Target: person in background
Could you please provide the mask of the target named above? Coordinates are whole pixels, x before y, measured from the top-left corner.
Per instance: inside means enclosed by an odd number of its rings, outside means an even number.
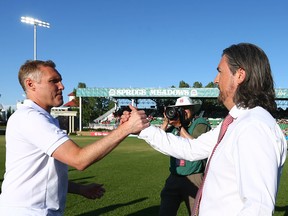
[[[201,184],[205,167],[206,160],[193,161],[193,162],[185,160],[180,160],[170,156],[170,174],[161,193],[161,202],[159,214],[161,216],[176,216],[181,203],[184,201],[190,216],[194,204],[194,200],[196,196],[198,189]],[[186,96],[184,96],[177,99],[175,106],[168,106],[164,113],[164,121],[160,128],[175,135],[190,138],[196,138],[200,135],[210,130],[210,125],[207,120],[200,116],[196,116],[199,112],[202,104],[201,100],[192,99]]]
[[[0,196],[0,215],[6,216],[7,215],[19,216],[28,215],[63,215],[64,211],[67,192],[81,195],[87,198],[92,199],[101,198],[105,191],[101,184],[82,185],[75,182],[68,181],[68,166],[74,167],[78,170],[84,170],[94,163],[100,160],[113,150],[120,142],[130,134],[145,128],[149,125],[145,111],[137,111],[132,113],[129,121],[123,123],[116,129],[101,139],[91,144],[84,147],[80,147],[63,132],[59,127],[59,122],[50,115],[51,108],[61,106],[63,102],[62,92],[64,88],[61,75],[56,69],[56,64],[52,61],[47,61],[35,60],[26,62],[21,67],[18,75],[19,81],[26,94],[27,98],[22,105],[8,120],[6,131],[6,168]]]
[[[140,132],[139,138],[144,140],[158,151],[176,158],[193,161],[208,158],[203,182],[198,191],[194,207],[191,215],[210,216],[238,216],[242,215],[249,216],[271,216],[274,211],[278,187],[283,166],[286,159],[287,147],[285,136],[273,116],[276,109],[274,83],[268,58],[263,50],[254,44],[246,43],[238,43],[224,49],[217,69],[217,73],[214,83],[218,85],[219,91],[219,100],[228,109],[229,113],[222,123],[214,129],[201,135],[196,139],[184,138],[165,132],[161,129],[154,126],[150,126]],[[128,120],[131,114],[126,111],[121,117],[123,122]],[[130,106],[132,113],[136,111],[136,107]]]

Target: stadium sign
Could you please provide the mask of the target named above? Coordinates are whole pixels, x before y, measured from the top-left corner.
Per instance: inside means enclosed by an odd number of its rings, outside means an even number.
[[[199,98],[217,98],[219,94],[219,88],[77,88],[76,93],[77,97],[103,97],[126,98],[156,98],[177,97],[186,96],[190,97]],[[283,89],[275,89],[276,99],[280,100],[283,99],[288,100],[288,89],[281,88]]]
[[[288,89],[280,88],[276,89],[275,88],[276,99],[287,99],[288,97]]]
[[[154,98],[161,97],[159,98],[172,97],[179,97],[183,96],[196,97],[209,97],[211,98],[218,97],[219,91],[217,88],[78,88],[75,94],[79,97],[106,97],[125,98],[129,97],[142,98]]]

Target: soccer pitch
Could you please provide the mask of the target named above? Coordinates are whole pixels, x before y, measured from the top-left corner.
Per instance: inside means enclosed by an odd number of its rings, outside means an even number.
[[[103,159],[82,172],[78,171],[73,168],[69,168],[69,176],[70,180],[81,183],[86,184],[95,182],[104,184],[106,191],[105,195],[101,199],[95,200],[89,200],[77,195],[68,194],[65,213],[66,216],[95,216],[99,215],[110,216],[154,216],[158,215],[160,199],[160,192],[169,173],[169,157],[162,154],[154,150],[143,141],[133,137],[128,137],[115,149]],[[288,198],[287,194],[288,188],[288,165],[284,167],[277,199],[275,216],[281,216],[288,215]],[[0,135],[0,185],[3,180],[5,157],[5,145],[4,136]],[[100,138],[101,137],[70,136],[79,145],[83,146]],[[179,216],[184,216],[188,215],[183,202],[178,213]]]

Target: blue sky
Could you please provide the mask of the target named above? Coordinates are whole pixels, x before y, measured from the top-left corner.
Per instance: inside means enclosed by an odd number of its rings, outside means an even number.
[[[223,49],[235,43],[246,42],[254,43],[262,48],[269,57],[275,82],[276,88],[287,88],[288,56],[288,4],[286,0],[241,0],[236,1],[230,0],[87,0],[51,0],[47,1],[35,0],[0,0],[0,76],[0,102],[5,106],[14,105],[20,100],[24,99],[22,90],[18,82],[17,74],[20,66],[28,59],[33,59],[33,26],[19,22],[21,16],[29,16],[51,23],[51,29],[37,27],[37,58],[43,60],[51,59],[55,62],[59,71],[62,75],[65,88],[63,95],[66,103],[68,99],[68,94],[81,82],[86,83],[87,87],[110,87],[118,88],[137,87],[141,88],[178,86],[181,79],[192,85],[196,80],[205,85],[213,80],[217,73],[216,69]]]

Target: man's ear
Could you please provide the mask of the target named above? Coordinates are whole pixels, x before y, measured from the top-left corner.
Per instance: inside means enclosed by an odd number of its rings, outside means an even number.
[[[238,84],[240,84],[245,80],[246,76],[246,72],[243,68],[239,68],[236,73],[236,76]]]
[[[26,89],[29,90],[34,90],[35,88],[34,81],[31,79],[29,78],[25,80]]]

